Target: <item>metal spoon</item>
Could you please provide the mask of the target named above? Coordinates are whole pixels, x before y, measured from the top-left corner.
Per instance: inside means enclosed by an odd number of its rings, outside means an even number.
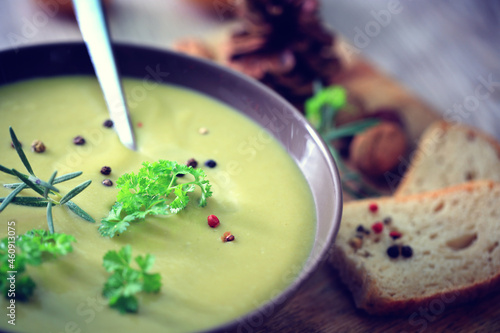
[[[102,5],[100,0],[72,0],[80,30],[86,43],[88,50],[110,114],[111,119],[121,142],[129,149],[136,150],[136,146],[135,139],[126,102],[124,96],[111,45],[107,26],[103,11]]]

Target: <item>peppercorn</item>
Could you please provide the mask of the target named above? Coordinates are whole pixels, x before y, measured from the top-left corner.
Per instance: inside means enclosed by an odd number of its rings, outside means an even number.
[[[378,210],[378,205],[375,203],[371,203],[368,208],[369,208],[369,211],[373,213],[376,213]]]
[[[387,250],[387,255],[391,258],[397,258],[400,254],[400,249],[398,245],[391,245]]]
[[[234,241],[235,238],[234,235],[231,234],[231,232],[227,231],[228,232],[224,232],[223,236],[221,238],[222,241],[225,242],[229,242]]]
[[[391,217],[387,217],[383,219],[383,223],[386,225],[390,224],[392,222],[392,218]]]
[[[395,240],[398,239],[403,235],[398,231],[393,230],[393,231],[390,232],[389,235],[391,238]]]
[[[402,246],[401,251],[402,256],[406,258],[410,258],[413,254],[413,252],[412,247],[404,245],[406,246]]]
[[[186,164],[189,168],[190,165],[192,168],[196,168],[198,164],[198,162],[193,158],[189,159],[186,163]]]
[[[76,145],[84,145],[85,143],[85,139],[81,136],[77,136],[73,139],[73,143]]]
[[[31,147],[32,151],[38,153],[43,153],[46,149],[46,148],[42,141],[38,140],[36,140],[32,142]]]
[[[377,234],[381,233],[383,230],[384,226],[381,222],[377,222],[373,224],[371,228],[372,228],[373,231]]]
[[[220,222],[217,216],[215,215],[209,215],[207,218],[208,225],[212,228],[215,228],[219,226]]]
[[[112,120],[110,119],[106,119],[108,120],[104,121],[103,126],[107,128],[109,128],[113,127],[114,124]]]
[[[357,232],[359,233],[363,233],[367,235],[371,234],[370,233],[370,230],[367,229],[362,226],[364,225],[358,225],[358,227],[356,229]]]
[[[107,166],[103,166],[100,171],[101,173],[101,174],[105,175],[109,175],[110,174],[112,170],[111,171],[111,167]]]
[[[108,186],[108,187],[113,185],[113,182],[109,179],[104,179],[102,182],[103,185]]]
[[[13,142],[11,142],[11,147],[15,149],[15,147]],[[20,141],[19,143],[20,147],[22,147],[22,143]]]
[[[214,160],[207,160],[205,163],[206,166],[210,168],[214,168],[217,164]]]

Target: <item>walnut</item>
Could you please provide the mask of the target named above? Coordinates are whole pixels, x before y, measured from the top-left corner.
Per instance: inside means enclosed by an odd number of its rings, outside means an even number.
[[[215,58],[214,54],[210,48],[201,40],[192,38],[182,39],[175,43],[173,47],[176,51],[193,56],[212,60]]]
[[[350,158],[353,163],[360,171],[369,176],[376,177],[381,176],[386,172],[392,170],[399,162],[400,158],[405,152],[407,148],[407,140],[404,132],[400,126],[392,122],[383,122],[370,128],[364,132],[355,136],[350,147]]]

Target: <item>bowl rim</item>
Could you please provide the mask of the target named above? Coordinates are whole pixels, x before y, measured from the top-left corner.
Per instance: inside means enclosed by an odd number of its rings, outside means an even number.
[[[269,316],[264,321],[275,315],[286,302],[299,290],[300,286],[306,282],[322,263],[327,261],[334,241],[340,227],[343,203],[341,182],[338,168],[324,140],[300,112],[279,94],[255,79],[210,60],[194,57],[166,49],[131,43],[113,43],[113,48],[116,56],[117,51],[130,50],[142,52],[152,52],[167,57],[180,59],[184,62],[191,62],[222,73],[231,79],[240,81],[244,85],[269,96],[280,104],[286,107],[286,112],[290,112],[294,119],[299,122],[310,136],[321,153],[334,185],[332,191],[334,195],[332,205],[334,209],[333,220],[329,222],[331,226],[319,253],[314,254],[314,258],[310,259],[313,254],[311,249],[300,273],[286,288],[281,290],[278,295],[268,300],[262,305],[251,311],[218,326],[206,329],[200,332],[210,333],[223,332],[237,329],[239,323],[247,322],[254,316],[260,313],[264,313],[271,305],[277,310]],[[0,50],[0,86],[34,78],[46,78],[50,76],[81,75],[77,73],[60,74],[52,75],[49,70],[48,76],[36,75],[4,80],[4,72],[2,68],[2,57],[24,53],[30,53],[61,48],[76,49],[86,48],[85,43],[80,41],[73,42],[56,42],[30,45],[17,48]],[[313,246],[318,242],[318,228],[319,220],[317,220],[315,237]],[[123,73],[122,78],[137,78],[137,77]],[[214,99],[218,98],[204,92],[200,92]],[[321,208],[316,205],[316,197],[315,200],[316,212]],[[295,164],[299,164],[297,160],[291,156]],[[312,186],[306,178],[308,185],[312,191]],[[276,140],[283,145],[281,141],[273,134]],[[232,109],[236,109],[236,107],[229,105]],[[243,113],[240,109],[236,111]],[[303,171],[299,166],[300,170],[304,175]],[[88,58],[88,53],[84,53]],[[259,127],[264,127],[259,123]],[[89,56],[89,65],[91,65]]]

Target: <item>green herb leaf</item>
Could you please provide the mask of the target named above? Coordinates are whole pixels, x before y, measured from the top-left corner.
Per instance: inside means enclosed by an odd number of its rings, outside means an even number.
[[[113,251],[109,251],[104,255],[103,260],[103,266],[108,272],[112,272],[123,267],[129,266],[132,257],[131,253],[132,251],[131,246],[126,246],[121,248],[119,252]]]
[[[15,149],[25,167],[30,174],[34,176],[34,173],[31,166],[28,161],[26,155],[25,155],[21,144],[17,138],[14,131],[11,126],[10,128],[9,126],[10,135]]]
[[[3,184],[4,187],[10,189],[16,189],[18,186],[23,185],[25,184],[21,182],[22,183],[13,183]],[[12,174],[14,175],[13,172]]]
[[[12,243],[8,236],[0,240],[0,261],[3,265],[0,265],[0,290],[7,299],[9,289],[7,277],[9,276],[9,271],[17,271],[16,276],[16,287],[15,300],[27,301],[32,295],[36,286],[34,281],[27,275],[26,270],[27,265],[37,266],[46,261],[68,254],[73,250],[72,243],[76,241],[73,236],[62,234],[50,234],[44,230],[34,229],[29,231],[15,240],[16,250],[16,256],[13,261],[9,256],[9,243]]]
[[[27,176],[21,173],[14,169],[12,169],[13,173],[29,187],[33,189],[34,191],[43,196],[43,190],[32,182]]]
[[[91,182],[90,180],[77,186],[64,196],[62,197],[58,194],[59,190],[52,185],[70,180],[81,175],[83,172],[73,172],[56,178],[57,170],[52,174],[48,182],[46,182],[35,176],[31,167],[11,126],[9,129],[13,144],[22,162],[30,174],[30,176],[24,174],[14,169],[8,169],[0,164],[0,171],[16,176],[23,182],[19,183],[4,184],[4,187],[14,190],[8,196],[0,199],[0,212],[10,203],[26,206],[39,207],[47,207],[47,217],[49,228],[52,233],[54,229],[52,211],[52,206],[60,204],[64,204],[78,216],[90,222],[96,222],[91,216],[78,206],[69,200],[83,191]],[[16,197],[18,193],[27,187],[32,189],[42,197]],[[62,199],[58,202],[55,198],[49,198],[49,194],[53,194]]]
[[[311,98],[306,101],[305,106],[305,113],[308,120],[315,128],[319,129],[324,121],[322,113],[322,109],[326,106],[330,108],[333,111],[331,116],[328,118],[333,118],[336,112],[340,109],[346,104],[347,98],[347,93],[344,87],[338,86],[332,86],[323,89],[318,92]],[[329,125],[331,121],[327,121]]]
[[[47,218],[49,230],[49,231],[52,235],[54,232],[53,220],[52,213],[52,202],[48,202],[47,207]]]
[[[55,179],[53,183],[54,184],[62,183],[63,182],[70,180],[79,176],[84,172],[79,171],[77,172],[75,172],[67,174],[64,175],[56,178]]]
[[[90,185],[92,181],[90,180],[87,181],[79,185],[74,188],[69,192],[60,200],[60,204],[64,204],[77,195]]]
[[[335,117],[338,112],[349,112],[349,106],[347,103],[347,91],[343,88],[339,86],[334,86],[322,88],[320,83],[315,84],[316,91],[315,96],[306,101],[305,106],[306,117],[322,137],[327,145],[341,173],[343,191],[358,198],[370,196],[377,196],[380,194],[363,181],[355,171],[349,169],[345,164],[331,142],[344,137],[349,137],[363,131],[379,122],[374,119],[369,119],[351,123],[340,127],[335,127]]]
[[[367,120],[362,120],[350,123],[340,127],[331,130],[324,134],[323,138],[326,140],[335,140],[339,139],[343,137],[348,137],[360,133],[373,126],[378,124],[380,122],[376,119],[365,119]]]
[[[53,186],[52,185],[54,182],[56,174],[57,176],[57,171],[54,171],[49,180],[48,183],[49,186]],[[50,187],[46,187],[45,186],[44,193],[44,198],[47,199],[50,189]],[[59,192],[58,190],[57,192]]]
[[[19,192],[20,192],[26,187],[23,183],[23,186],[20,186],[16,188],[16,189],[9,193],[9,195],[2,200],[2,202],[0,205],[0,212],[2,212],[7,206],[7,205],[13,201]]]
[[[16,197],[12,199],[11,204],[19,205],[23,206],[40,207],[46,207],[48,202],[48,201],[43,198],[37,197],[16,196]],[[0,202],[2,202],[7,198],[0,198]]]
[[[89,222],[95,223],[95,220],[87,213],[72,201],[69,201],[65,203],[66,206],[78,216],[85,220]]]
[[[57,188],[47,182],[44,181],[37,177],[33,176],[30,175],[28,178],[30,181],[39,186],[44,189],[43,190],[45,193],[45,189],[51,190],[58,193],[59,191]]]
[[[15,174],[8,168],[7,168],[4,166],[0,164],[0,171],[1,171],[8,174],[13,175]]]
[[[139,256],[134,259],[139,266],[139,270],[135,269],[130,266],[132,255],[132,250],[130,244],[117,251],[108,251],[103,258],[103,266],[108,272],[113,273],[108,279],[105,284],[102,292],[104,297],[108,298],[108,304],[122,313],[138,311],[138,301],[135,295],[142,291],[150,293],[159,292],[161,287],[161,277],[158,273],[152,274],[147,272],[152,266],[155,258],[148,253],[145,257]]]
[[[117,201],[106,218],[102,218],[99,231],[102,236],[111,237],[126,230],[130,223],[143,219],[149,215],[163,215],[176,214],[185,208],[190,200],[189,194],[194,192],[197,187],[200,191],[199,207],[207,205],[207,199],[212,195],[211,186],[206,178],[205,172],[201,169],[196,169],[170,161],[161,160],[157,162],[144,162],[142,167],[137,174],[129,173],[123,175],[115,182],[120,190],[117,195]],[[177,175],[179,174],[186,174],[181,183]]]

